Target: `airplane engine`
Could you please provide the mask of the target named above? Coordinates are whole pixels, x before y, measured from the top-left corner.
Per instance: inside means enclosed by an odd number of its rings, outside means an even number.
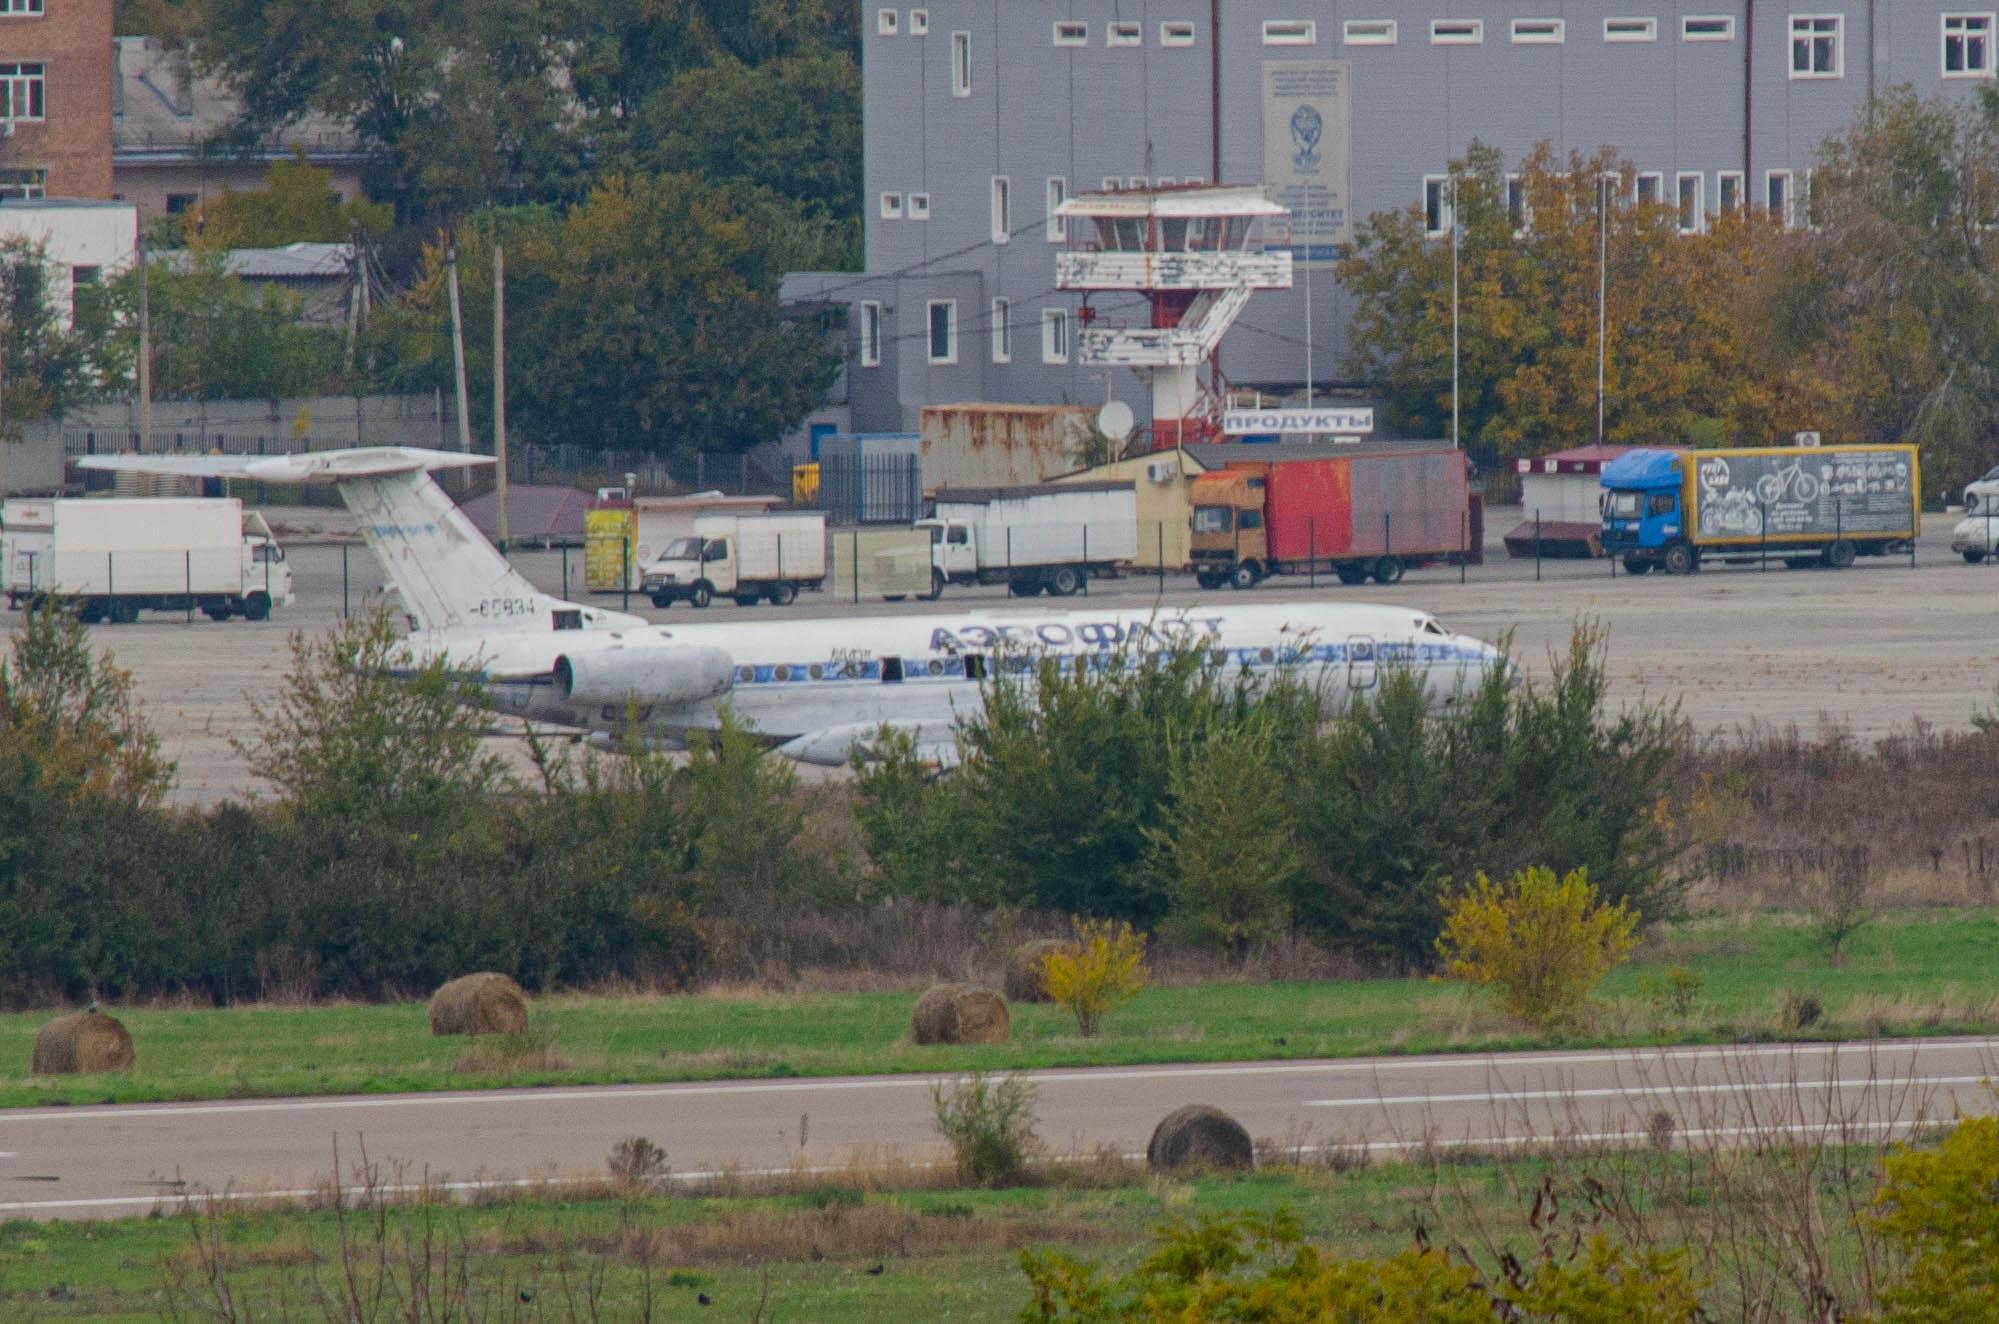
[[[564,698],[591,705],[611,705],[627,703],[679,705],[697,702],[723,694],[731,685],[734,671],[733,659],[722,649],[703,645],[663,642],[630,645],[558,657],[553,674]]]

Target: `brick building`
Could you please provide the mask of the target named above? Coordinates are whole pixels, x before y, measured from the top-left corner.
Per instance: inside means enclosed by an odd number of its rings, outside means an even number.
[[[0,0],[0,134],[0,197],[31,198],[46,196],[105,199],[113,196],[112,103],[113,0]]]

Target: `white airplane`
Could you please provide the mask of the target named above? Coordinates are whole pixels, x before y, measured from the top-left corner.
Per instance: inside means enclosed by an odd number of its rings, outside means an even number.
[[[1383,664],[1421,672],[1433,695],[1447,702],[1493,666],[1509,666],[1498,648],[1448,631],[1428,613],[1387,605],[1289,603],[1151,609],[954,611],[919,615],[661,626],[636,616],[562,600],[540,592],[511,567],[430,475],[430,471],[492,463],[490,457],[390,446],[281,456],[91,456],[77,461],[84,468],[295,483],[334,481],[412,619],[403,660],[413,666],[437,659],[483,683],[495,711],[587,732],[622,735],[636,719],[641,737],[679,747],[689,732],[717,729],[725,708],[794,760],[833,767],[869,751],[884,726],[907,733],[928,762],[954,763],[958,724],[981,710],[987,679],[1007,670],[1026,671],[1036,656],[1100,659],[1121,648],[1152,652],[1199,646],[1258,680],[1292,674],[1334,703],[1376,685]]]

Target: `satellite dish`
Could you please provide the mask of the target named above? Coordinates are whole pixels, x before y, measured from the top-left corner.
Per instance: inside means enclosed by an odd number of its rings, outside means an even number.
[[[1101,435],[1112,441],[1122,441],[1130,436],[1135,426],[1135,417],[1130,406],[1120,401],[1112,400],[1100,409],[1096,417],[1096,426]]]

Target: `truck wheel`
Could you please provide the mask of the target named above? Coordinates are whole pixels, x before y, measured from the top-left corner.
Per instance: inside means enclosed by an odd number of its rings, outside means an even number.
[[[1385,555],[1377,560],[1372,568],[1372,576],[1378,584],[1386,586],[1399,582],[1404,572],[1404,566],[1399,558]]]
[[[1691,546],[1683,542],[1675,542],[1665,549],[1661,563],[1668,574],[1684,575],[1693,573],[1697,566],[1697,559]]]
[[[946,582],[944,574],[939,570],[933,568],[931,576],[931,587],[925,598],[930,601],[935,601],[941,598]]]
[[[774,606],[781,607],[791,605],[797,598],[797,587],[789,583],[777,583],[768,592],[768,600]]]
[[[1652,562],[1633,556],[1625,556],[1622,561],[1623,566],[1627,573],[1636,576],[1641,576],[1648,573],[1653,567]]]
[[[109,620],[115,624],[133,624],[139,619],[140,607],[136,602],[124,599],[113,599],[109,607]]]
[[[1983,549],[1969,548],[1962,551],[1963,558],[1967,564],[1976,565],[1982,562],[1987,554]]]
[[[1347,586],[1357,586],[1364,583],[1368,576],[1367,566],[1357,564],[1342,562],[1335,565],[1334,570],[1340,583]]]
[[[1829,567],[1835,569],[1844,569],[1852,566],[1856,556],[1856,548],[1850,540],[1839,539],[1828,546],[1823,553],[1824,563]]]
[[[705,609],[711,604],[714,594],[713,586],[706,581],[700,581],[693,585],[688,596],[689,604],[698,609]]]
[[[204,614],[213,621],[220,622],[228,620],[234,614],[229,606],[207,606],[202,608]]]
[[[1244,562],[1237,565],[1229,576],[1229,583],[1237,591],[1253,589],[1260,579],[1256,565],[1251,562]]]
[[[265,621],[271,616],[272,604],[270,596],[260,590],[247,595],[243,600],[241,609],[244,619],[252,621]]]
[[[1061,566],[1055,570],[1047,586],[1051,595],[1063,597],[1074,595],[1081,588],[1082,578],[1080,572],[1073,566]]]
[[[671,607],[675,600],[672,596],[665,594],[655,594],[650,598],[654,606],[662,609]]]
[[[1202,589],[1210,591],[1220,588],[1225,581],[1223,577],[1206,571],[1196,572],[1197,585]]]

